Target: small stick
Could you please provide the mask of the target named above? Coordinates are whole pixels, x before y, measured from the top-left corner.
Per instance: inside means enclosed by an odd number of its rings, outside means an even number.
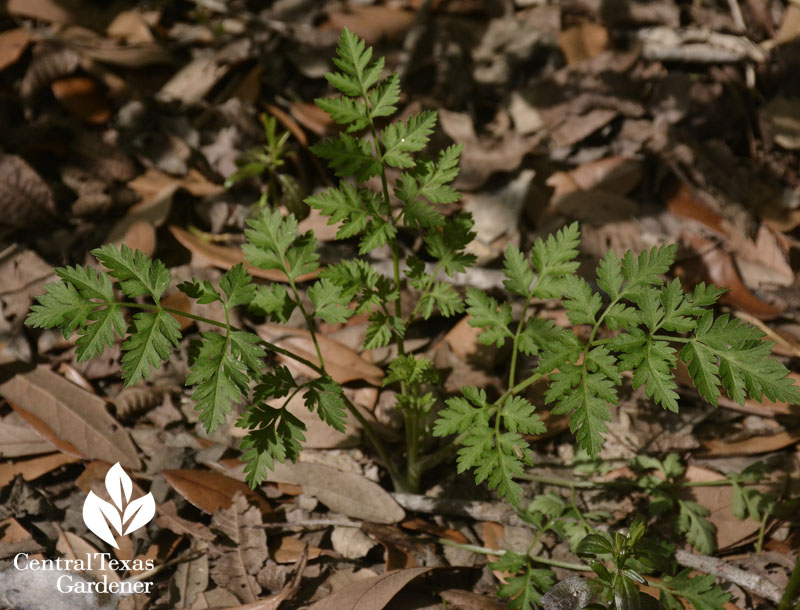
[[[536,527],[522,520],[511,507],[497,503],[445,498],[434,498],[418,495],[397,493],[392,496],[405,509],[423,513],[445,515],[531,528]],[[674,555],[679,564],[729,581],[763,598],[778,603],[782,597],[778,587],[765,578],[738,568],[725,561],[707,555],[698,555],[678,549]]]
[[[359,521],[342,520],[330,519],[311,519],[307,520],[300,520],[293,522],[266,523],[261,526],[267,529],[292,529],[296,528],[303,529],[309,529],[317,527],[327,527],[331,526],[338,527],[343,527],[360,528],[363,524]]]
[[[131,581],[138,581],[145,580],[152,576],[173,565],[192,560],[206,553],[206,548],[202,548],[200,549],[192,550],[178,557],[157,566],[152,569],[129,576],[126,580]]]
[[[723,579],[736,584],[763,598],[778,603],[781,599],[782,593],[776,585],[765,578],[753,573],[740,569],[725,561],[714,557],[703,555],[698,555],[682,550],[676,550],[675,557],[679,564]]]

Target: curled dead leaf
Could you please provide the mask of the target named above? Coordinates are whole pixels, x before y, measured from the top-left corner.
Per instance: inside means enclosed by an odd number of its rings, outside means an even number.
[[[30,104],[34,99],[37,93],[59,78],[70,76],[80,67],[80,55],[72,49],[60,47],[61,48],[46,48],[34,55],[34,59],[30,63],[20,84],[20,94],[25,104]]]
[[[768,320],[776,318],[782,314],[781,309],[768,303],[755,295],[744,285],[731,256],[720,248],[714,242],[703,237],[696,233],[685,231],[681,233],[681,239],[688,247],[697,253],[705,280],[729,291],[719,300],[762,320]]]
[[[122,418],[129,418],[139,415],[148,410],[159,405],[163,402],[165,391],[163,388],[155,387],[142,384],[136,386],[124,388],[112,401],[116,408],[118,416]]]

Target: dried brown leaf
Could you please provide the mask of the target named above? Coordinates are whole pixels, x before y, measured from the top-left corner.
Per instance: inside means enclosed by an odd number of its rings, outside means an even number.
[[[742,281],[731,256],[720,248],[712,241],[704,238],[696,233],[684,231],[681,236],[682,240],[699,255],[699,259],[703,266],[707,281],[729,290],[720,300],[730,305],[762,320],[769,320],[781,316],[782,310],[759,298],[748,289]]]
[[[450,528],[443,527],[431,522],[418,517],[407,519],[401,523],[403,528],[426,533],[437,538],[445,538],[455,542],[464,544],[468,543],[468,539],[460,531]]]
[[[24,480],[31,481],[36,479],[64,465],[78,461],[78,458],[62,453],[53,453],[44,456],[13,462],[5,461],[0,464],[0,488],[8,485],[17,475],[21,475]]]
[[[22,425],[20,426],[8,423],[5,421],[0,422],[0,457],[7,458],[23,457],[33,455],[50,453],[54,450],[50,444],[42,440],[40,436],[29,426]]]
[[[216,185],[208,180],[194,168],[190,169],[188,174],[181,178],[176,178],[153,168],[149,169],[129,182],[128,186],[141,197],[141,201],[130,207],[125,216],[118,220],[109,232],[106,241],[115,243],[124,239],[133,224],[144,221],[154,227],[162,226],[170,214],[173,197],[177,190],[183,188],[196,197],[201,197],[217,194],[225,189],[220,185]]]
[[[131,223],[127,228],[123,237],[115,242],[117,245],[124,244],[133,250],[139,250],[151,257],[155,251],[157,238],[155,228],[147,220],[138,219]]]
[[[106,122],[110,119],[112,111],[106,100],[93,80],[82,75],[56,80],[51,83],[51,89],[55,97],[68,112],[80,119],[92,124],[101,124]]]
[[[116,408],[118,416],[124,418],[135,416],[161,404],[165,393],[165,389],[160,387],[155,387],[142,384],[131,387],[123,388],[111,401]]]
[[[612,121],[618,114],[617,110],[605,108],[596,108],[586,113],[563,122],[550,132],[550,137],[554,148],[565,148],[570,147],[580,142],[592,134]]]
[[[723,239],[727,250],[735,255],[739,271],[744,282],[749,288],[757,288],[762,284],[791,285],[794,280],[794,274],[788,262],[786,253],[772,229],[766,224],[760,226],[755,242],[733,223],[709,206],[692,191],[684,182],[671,184],[665,192],[668,211],[677,217],[697,222],[706,230]]]
[[[786,6],[781,24],[773,39],[776,44],[782,44],[793,41],[800,36],[800,6],[796,4],[790,3]]]
[[[296,565],[292,578],[283,588],[279,593],[260,600],[251,604],[243,605],[228,610],[278,610],[282,602],[293,597],[300,589],[303,573],[309,559],[309,554],[304,544],[304,550]]]
[[[99,62],[127,68],[141,68],[156,65],[168,65],[174,62],[172,56],[164,47],[154,42],[119,44],[119,41],[102,37],[92,31],[74,26],[63,33],[63,37],[68,40],[69,45],[84,57]]]
[[[155,39],[151,31],[148,21],[157,21],[159,17],[158,13],[150,13],[146,16],[141,10],[137,9],[120,11],[108,26],[106,32],[109,37],[123,39],[130,43],[153,43]],[[155,16],[155,20],[147,18]]]
[[[206,590],[209,583],[209,562],[207,554],[203,553],[189,561],[179,563],[174,574],[169,582],[170,602],[171,607],[177,610],[189,610],[194,607],[195,599]]]
[[[736,260],[738,268],[745,284],[752,288],[758,288],[764,285],[790,286],[794,284],[795,276],[793,269],[789,263],[787,253],[779,241],[779,237],[766,224],[762,224],[759,229],[754,243],[749,240],[745,242],[748,247],[736,255]]]
[[[386,551],[385,562],[385,570],[406,569],[430,563],[430,558],[435,552],[435,545],[430,541],[411,535],[395,525],[379,524],[367,522],[361,525],[361,530],[382,545]]]
[[[31,34],[24,28],[14,28],[0,33],[0,72],[18,61],[31,42]]]
[[[181,292],[175,292],[164,297],[160,302],[163,307],[191,314],[193,309],[193,302],[187,295]],[[170,312],[170,314],[179,324],[182,330],[186,330],[197,322],[188,317]]]
[[[272,509],[268,502],[256,492],[240,481],[212,471],[196,469],[182,469],[180,470],[165,470],[160,473],[169,484],[182,496],[193,505],[205,512],[212,514],[221,509],[227,509],[231,506],[232,498],[237,492],[243,494],[258,505],[263,513],[271,513]]]
[[[728,237],[733,229],[730,223],[718,212],[714,210],[697,198],[685,182],[671,184],[664,192],[668,210],[675,216],[697,222],[705,228],[722,237]]]
[[[308,138],[296,120],[279,107],[269,103],[266,107],[268,112],[276,118],[283,127],[287,129],[303,148],[308,148]]]
[[[280,564],[295,563],[301,560],[304,554],[310,559],[315,559],[322,554],[332,555],[330,551],[325,551],[316,547],[310,547],[302,541],[292,536],[283,536],[280,541],[277,547],[272,551],[272,555],[275,561]]]
[[[288,483],[302,486],[305,494],[313,496],[333,511],[352,518],[377,523],[391,524],[403,520],[405,513],[390,494],[379,485],[360,475],[343,471],[321,464],[303,462],[276,464],[274,471],[268,471],[267,476],[269,481]]]
[[[289,109],[292,115],[295,119],[307,129],[321,137],[333,135],[336,130],[335,124],[327,113],[320,109],[316,104],[309,102],[299,102],[291,102]]]
[[[19,413],[25,416],[22,410],[35,417],[53,433],[50,437],[43,428],[37,427],[41,435],[60,450],[65,450],[64,445],[59,445],[54,439],[67,442],[79,451],[79,457],[89,457],[113,463],[118,462],[127,469],[138,470],[141,465],[137,452],[128,434],[109,414],[104,400],[67,381],[42,364],[32,370],[17,374],[0,385],[0,394],[20,408]]]
[[[556,172],[548,178],[547,184],[555,188],[554,199],[578,190],[587,190],[598,189],[622,195],[626,195],[638,185],[642,178],[643,174],[641,163],[637,160],[620,156],[612,156],[583,164],[567,172]]]
[[[755,455],[773,452],[797,444],[800,440],[800,429],[793,430],[786,430],[770,435],[754,436],[744,440],[736,441],[731,441],[723,439],[710,439],[701,442],[705,449],[703,456],[728,456]]]
[[[718,549],[725,549],[748,537],[760,529],[760,523],[748,518],[741,521],[735,517],[732,510],[733,488],[729,486],[696,487],[688,488],[687,495],[693,500],[710,511],[708,520],[715,525],[717,545]],[[687,481],[700,483],[724,480],[724,476],[712,470],[696,466],[689,465],[684,476]],[[755,488],[764,493],[769,492],[769,486],[761,485]]]
[[[482,186],[493,172],[509,172],[519,168],[521,160],[533,147],[535,139],[520,136],[517,132],[509,130],[498,139],[478,136],[473,125],[473,120],[468,114],[448,111],[440,108],[439,113],[440,123],[443,131],[457,143],[462,144],[461,169],[456,184],[458,188],[466,190],[475,190]]]
[[[623,195],[598,189],[593,190],[578,190],[554,199],[550,206],[550,211],[584,223],[600,226],[634,218],[640,209],[637,202]]]
[[[609,33],[602,25],[586,22],[577,25],[566,29],[558,36],[558,43],[569,65],[576,65],[587,59],[598,56],[609,47]]]
[[[34,169],[19,156],[3,153],[0,157],[0,225],[5,225],[17,228],[26,228],[39,225],[54,216],[56,211],[53,195],[49,187]]]
[[[53,0],[7,0],[6,9],[12,15],[28,17],[45,21],[57,23],[69,23],[75,21],[75,15],[71,9],[75,7],[75,2],[66,3]]]
[[[211,90],[226,74],[230,69],[231,65],[220,62],[214,54],[205,54],[197,57],[176,73],[158,92],[157,97],[160,101],[167,102],[178,101],[184,104],[195,104],[202,100]]]
[[[160,526],[169,530],[181,536],[186,535],[204,541],[211,541],[214,537],[210,530],[202,523],[184,519],[178,515],[174,501],[170,500],[166,502],[159,504],[157,508],[158,512],[156,523]]]
[[[381,610],[409,583],[416,578],[443,568],[421,567],[416,567],[405,570],[397,570],[373,577],[357,581],[310,606],[308,610]]]
[[[25,103],[30,104],[38,92],[60,78],[72,75],[80,65],[80,55],[72,49],[61,47],[36,48],[40,51],[34,54],[34,58],[29,65],[20,85],[20,95]]]
[[[371,45],[384,38],[397,39],[411,27],[415,20],[415,13],[394,6],[382,5],[367,6],[353,3],[345,5],[344,9],[331,11],[328,16],[328,21],[321,25],[320,29],[325,30],[329,29],[340,30],[346,27]]]
[[[20,542],[20,541],[32,539],[32,535],[12,516],[0,521],[0,543],[5,545]]]
[[[116,570],[110,568],[108,562],[105,562],[102,568],[100,563],[95,559],[95,555],[99,552],[97,548],[79,536],[71,532],[61,530],[59,526],[59,535],[56,545],[56,550],[60,552],[63,557],[74,560],[80,559],[87,568],[82,572],[92,580],[99,581],[105,579],[109,582],[120,582],[120,577]]]
[[[373,385],[380,386],[384,375],[382,369],[368,362],[357,353],[331,338],[321,335],[316,336],[325,361],[328,374],[336,381],[340,383],[361,379]],[[275,324],[263,324],[256,327],[256,332],[263,340],[272,342],[312,362],[316,362],[317,358],[310,334],[307,330],[291,328]],[[314,377],[319,376],[313,370],[288,358],[280,357],[287,365],[308,376]]]
[[[254,578],[268,558],[266,535],[263,525],[260,510],[255,506],[251,506],[243,494],[238,493],[233,496],[230,507],[216,511],[212,519],[212,529],[219,534],[209,551],[211,561],[210,574],[216,584],[229,590],[243,603],[251,603],[257,601],[262,589]]]
[[[133,161],[122,149],[107,142],[97,133],[83,129],[76,129],[70,135],[69,148],[73,159],[92,173],[108,181],[129,182],[138,172],[136,166]]]
[[[493,598],[467,591],[454,589],[448,589],[438,593],[452,610],[506,610],[506,605]]]

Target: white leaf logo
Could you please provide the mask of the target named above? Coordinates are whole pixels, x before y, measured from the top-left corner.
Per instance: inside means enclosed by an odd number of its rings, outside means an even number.
[[[130,501],[133,485],[131,480],[118,462],[110,468],[105,478],[105,486],[114,504],[109,503],[90,491],[83,506],[83,518],[87,527],[102,540],[119,549],[112,529],[120,536],[125,536],[147,524],[155,516],[155,502],[151,492],[139,498]]]

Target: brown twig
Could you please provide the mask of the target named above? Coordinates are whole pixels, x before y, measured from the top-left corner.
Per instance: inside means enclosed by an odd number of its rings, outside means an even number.
[[[409,494],[393,494],[394,498],[404,509],[429,514],[446,515],[483,521],[497,522],[506,525],[531,528],[536,526],[522,520],[509,505],[497,503],[445,498],[433,498],[425,496]],[[778,603],[781,598],[781,593],[777,586],[765,578],[738,568],[727,562],[711,556],[698,555],[678,549],[674,556],[680,565],[724,579],[737,585],[760,597]]]

